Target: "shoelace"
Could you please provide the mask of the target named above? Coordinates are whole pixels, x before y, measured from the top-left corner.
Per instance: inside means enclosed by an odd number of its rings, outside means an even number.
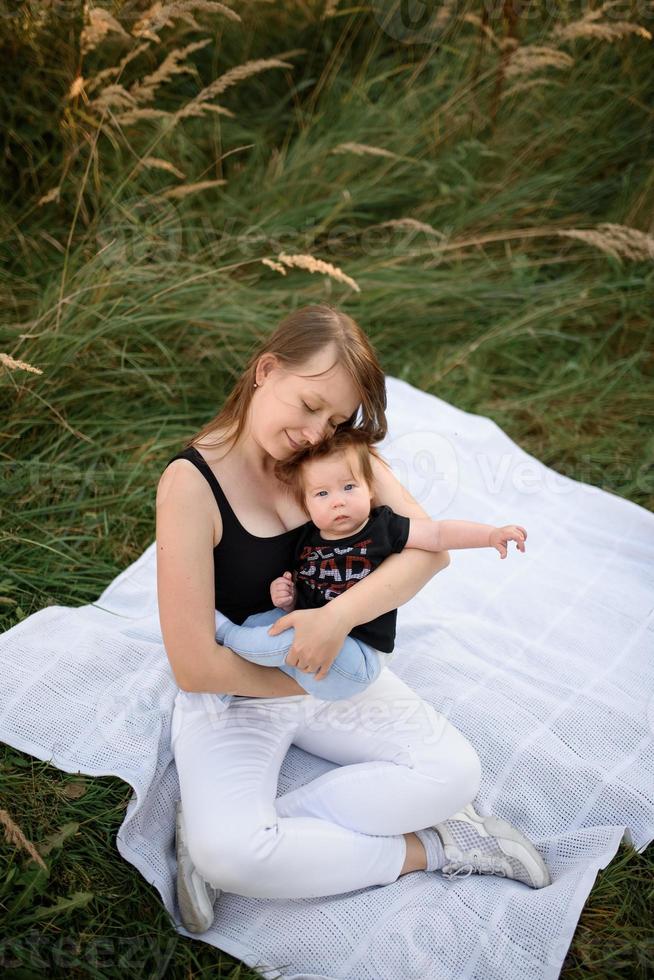
[[[506,872],[496,859],[490,858],[486,860],[481,859],[465,862],[451,862],[444,866],[442,870],[442,875],[448,879],[452,879],[458,877],[466,877],[475,872],[483,874],[496,874],[502,877],[506,877]]]

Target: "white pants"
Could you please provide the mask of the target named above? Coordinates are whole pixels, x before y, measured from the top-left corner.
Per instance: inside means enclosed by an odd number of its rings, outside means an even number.
[[[467,738],[385,666],[370,687],[348,699],[327,702],[307,694],[274,698],[235,697],[228,705],[218,695],[179,691],[172,716],[171,745],[177,767],[190,856],[201,876],[221,890],[252,897],[293,898],[326,896],[396,881],[407,856],[403,834],[430,826],[451,816],[476,796],[481,778],[480,760]],[[291,743],[340,766],[276,799],[279,769]]]

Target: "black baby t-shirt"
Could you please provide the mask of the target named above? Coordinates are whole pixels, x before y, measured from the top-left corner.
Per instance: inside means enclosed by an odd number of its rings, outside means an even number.
[[[294,579],[297,592],[296,609],[319,608],[365,577],[392,553],[401,552],[406,545],[410,524],[409,518],[397,514],[387,505],[372,508],[367,524],[359,531],[342,539],[328,540],[323,538],[319,529],[310,521],[303,526],[296,546]],[[393,652],[395,638],[397,610],[391,610],[366,623],[354,627],[348,634],[383,652]]]

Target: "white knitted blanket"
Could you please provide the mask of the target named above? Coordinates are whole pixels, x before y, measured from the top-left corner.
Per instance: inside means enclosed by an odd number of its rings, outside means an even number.
[[[222,893],[214,926],[201,939],[242,959],[269,980],[394,980],[428,976],[432,980],[525,980],[558,977],[582,909],[599,870],[611,861],[624,833],[642,851],[654,835],[654,516],[634,503],[560,475],[523,451],[491,420],[458,409],[395,378],[387,378],[389,435],[380,448],[398,476],[432,517],[521,524],[529,532],[524,555],[511,546],[505,561],[492,549],[452,551],[452,563],[399,611],[394,672],[451,720],[472,741],[482,760],[483,778],[476,804],[515,823],[540,846],[554,882],[540,891],[493,875],[447,880],[436,873],[415,872],[385,886],[324,898],[293,900],[257,899]],[[178,796],[177,773],[169,745],[171,713],[176,688],[162,644],[157,614],[155,542],[92,603],[81,607],[49,606],[0,635],[0,740],[64,771],[119,776],[135,790],[117,838],[118,851],[157,889],[168,912],[179,922],[175,898],[174,804]],[[279,795],[334,766],[292,745],[281,769]]]

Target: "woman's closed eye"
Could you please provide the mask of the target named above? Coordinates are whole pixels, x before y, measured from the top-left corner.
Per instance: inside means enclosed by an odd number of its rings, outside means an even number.
[[[303,406],[312,414],[314,414],[320,410],[316,409],[310,407],[306,402],[302,401]],[[330,419],[328,423],[333,430],[337,429],[337,424]]]

